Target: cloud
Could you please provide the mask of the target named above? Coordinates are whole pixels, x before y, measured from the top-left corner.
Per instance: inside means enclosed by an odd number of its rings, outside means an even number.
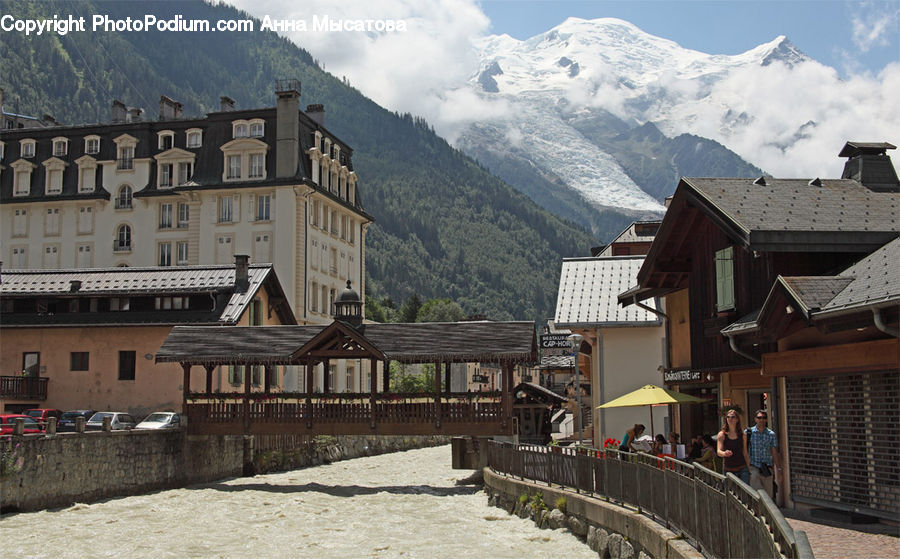
[[[867,52],[874,46],[888,46],[890,42],[896,38],[900,19],[900,3],[894,2],[862,2],[854,7],[854,13],[851,18],[852,38],[855,45],[863,52]]]
[[[473,0],[379,0],[336,2],[332,0],[305,0],[301,3],[286,3],[282,0],[231,0],[234,5],[259,18],[307,20],[307,30],[282,34],[310,52],[331,73],[340,78],[346,77],[350,83],[376,102],[388,109],[427,117],[438,129],[447,128],[467,111],[467,103],[478,103],[480,99],[456,91],[478,68],[478,57],[472,45],[473,38],[484,35],[488,30],[490,22]],[[406,30],[400,32],[317,31],[312,27],[313,18],[326,16],[332,21],[365,19],[405,21]],[[485,111],[483,107],[468,110],[477,113]]]

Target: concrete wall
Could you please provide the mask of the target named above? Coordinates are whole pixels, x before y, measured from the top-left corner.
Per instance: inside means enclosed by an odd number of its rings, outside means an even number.
[[[238,436],[202,437],[188,436],[182,431],[118,431],[114,432],[66,433],[50,437],[35,435],[0,442],[18,446],[17,454],[22,457],[22,469],[0,481],[0,510],[26,511],[65,506],[78,502],[90,502],[105,498],[143,493],[154,490],[179,487],[192,483],[206,482],[242,474],[244,451],[243,437]]]

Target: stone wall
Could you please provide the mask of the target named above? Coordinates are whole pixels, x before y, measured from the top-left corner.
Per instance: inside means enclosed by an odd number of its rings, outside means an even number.
[[[485,487],[491,503],[523,518],[530,518],[543,528],[566,528],[577,536],[585,539],[586,544],[602,558],[623,559],[703,559],[704,555],[676,534],[637,512],[589,496],[568,491],[558,487],[549,487],[500,475],[485,467],[484,472]],[[561,499],[565,500],[564,511],[555,505]],[[523,502],[521,495],[529,496]],[[534,505],[543,503],[546,508]]]
[[[241,475],[243,462],[243,441],[241,436],[187,436],[184,431],[103,431],[83,433],[65,433],[52,436],[28,435],[14,439],[7,444],[18,445],[17,455],[22,458],[22,468],[0,480],[0,511],[29,511],[69,505],[78,502],[91,502],[110,497],[131,495]]]
[[[265,440],[240,436],[190,436],[181,430],[171,431],[128,431],[63,433],[51,436],[37,435],[0,439],[0,444],[18,445],[17,458],[21,458],[22,467],[0,479],[0,512],[29,511],[70,505],[77,502],[92,502],[106,498],[138,494],[245,475],[310,466],[352,458],[445,444],[449,444],[449,436],[336,436],[269,438]]]
[[[254,447],[252,454],[253,458],[248,474],[288,470],[302,467],[311,466],[353,458],[449,444],[450,436],[369,436],[327,436],[305,437],[300,440],[277,441],[277,435],[270,440],[252,441],[260,447]]]

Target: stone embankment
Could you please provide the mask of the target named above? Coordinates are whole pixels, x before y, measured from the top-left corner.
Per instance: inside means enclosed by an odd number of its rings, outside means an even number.
[[[182,430],[169,431],[105,431],[5,437],[0,441],[10,451],[15,450],[17,465],[0,478],[0,512],[31,511],[97,501],[106,498],[133,495],[264,472],[278,471],[360,457],[449,443],[449,437],[355,436],[317,437],[297,437],[290,441],[264,440],[240,436],[189,436]],[[264,451],[258,443],[266,443]]]
[[[548,529],[566,529],[583,540],[600,558],[619,559],[703,559],[703,555],[682,538],[648,518],[631,510],[588,496],[499,475],[487,468],[483,472],[490,505],[502,508],[511,514],[534,521],[537,526]]]

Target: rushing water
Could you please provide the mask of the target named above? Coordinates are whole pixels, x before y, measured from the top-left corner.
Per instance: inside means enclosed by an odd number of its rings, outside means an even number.
[[[534,524],[487,505],[486,493],[465,480],[473,472],[452,469],[449,445],[344,461],[287,472],[226,480],[222,482],[74,506],[61,510],[9,515],[0,520],[0,558],[122,557],[421,557],[505,557],[521,559],[527,557],[596,557],[585,544],[566,531],[539,530]]]

